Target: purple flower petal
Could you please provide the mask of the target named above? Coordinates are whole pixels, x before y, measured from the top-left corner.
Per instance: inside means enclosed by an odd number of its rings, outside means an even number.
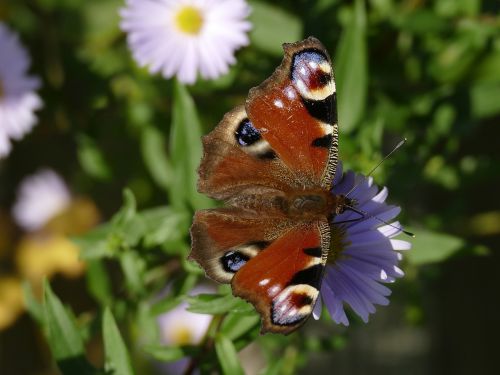
[[[365,213],[364,217],[349,209],[333,218],[333,224],[338,223],[344,230],[333,231],[331,235],[342,236],[333,243],[344,244],[338,249],[334,249],[336,255],[334,260],[327,264],[325,275],[321,289],[321,297],[333,320],[337,323],[347,325],[349,324],[344,308],[344,304],[349,305],[352,309],[364,322],[368,321],[369,315],[375,312],[375,305],[386,305],[390,303],[387,297],[391,294],[391,290],[381,283],[390,283],[404,275],[398,264],[402,257],[397,251],[410,249],[411,244],[406,241],[392,238],[401,233],[402,229],[399,222],[383,224],[394,219],[399,213],[401,208],[385,204],[388,194],[387,188],[379,189],[373,182],[371,178],[367,178],[349,171],[342,175],[342,165],[339,164],[332,188],[332,194],[345,194],[349,193],[349,198],[355,199],[356,207]],[[345,224],[346,220],[358,219],[351,222]]]

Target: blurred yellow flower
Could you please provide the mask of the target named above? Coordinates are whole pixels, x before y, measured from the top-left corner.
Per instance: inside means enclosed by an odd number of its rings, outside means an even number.
[[[40,283],[44,277],[50,277],[57,273],[60,273],[68,277],[77,277],[83,273],[85,267],[83,262],[79,258],[79,250],[76,245],[63,235],[55,233],[39,233],[28,235],[22,239],[16,252],[16,263],[20,274],[25,278],[36,284]]]
[[[0,277],[0,331],[11,325],[24,310],[23,294],[20,279],[10,276],[6,276],[4,277]]]

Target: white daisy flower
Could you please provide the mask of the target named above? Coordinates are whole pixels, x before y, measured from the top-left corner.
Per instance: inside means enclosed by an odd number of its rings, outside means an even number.
[[[71,195],[68,188],[62,178],[53,171],[48,169],[44,169],[31,176],[26,177],[21,183],[17,195],[17,199],[13,207],[12,212],[14,218],[18,225],[28,231],[34,231],[41,228],[53,218],[68,208],[71,202]]]
[[[127,34],[128,44],[136,61],[141,67],[148,66],[151,73],[161,73],[166,79],[175,76],[183,83],[194,83],[198,72],[206,79],[214,79],[228,72],[229,65],[236,63],[234,55],[236,50],[249,43],[247,33],[251,27],[250,22],[245,19],[251,11],[245,0],[127,0],[126,5],[120,12],[122,18],[121,27]]]
[[[409,242],[392,238],[403,232],[401,226],[397,221],[384,226],[380,220],[391,221],[400,213],[400,207],[385,204],[388,193],[387,187],[380,190],[371,179],[350,171],[343,173],[341,164],[339,163],[331,192],[335,194],[346,194],[352,190],[348,197],[358,202],[355,207],[369,215],[362,217],[358,213],[348,210],[334,217],[332,236],[332,252],[329,256],[321,288],[321,295],[316,304],[313,315],[317,319],[321,313],[322,300],[334,321],[347,326],[349,322],[343,304],[349,305],[352,309],[366,323],[370,314],[375,312],[375,305],[389,305],[388,297],[391,293],[390,289],[380,283],[392,283],[405,274],[397,265],[403,257],[399,251],[409,250],[411,246]]]
[[[206,333],[212,319],[212,315],[194,313],[187,310],[188,306],[187,302],[183,302],[171,310],[157,317],[157,321],[160,328],[160,339],[162,344],[174,346],[185,345],[199,345]],[[161,368],[170,374],[183,374],[189,364],[189,358],[186,357],[179,360],[161,365]],[[189,294],[193,296],[200,294],[208,294],[216,292],[214,288],[206,285],[199,285],[192,289]]]
[[[27,133],[31,131],[37,120],[33,112],[42,106],[42,102],[39,96],[34,92],[39,86],[39,79],[26,75],[30,65],[30,58],[26,51],[20,43],[18,35],[10,30],[4,23],[0,22],[0,158],[6,156],[10,152],[11,146],[11,140],[19,140]]]

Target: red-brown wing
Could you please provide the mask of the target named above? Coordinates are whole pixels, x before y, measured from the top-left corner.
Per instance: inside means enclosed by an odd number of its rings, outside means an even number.
[[[302,225],[292,228],[285,232],[262,251],[245,263],[236,273],[231,282],[234,295],[241,297],[252,303],[262,317],[262,332],[282,333],[287,334],[292,332],[305,322],[312,312],[319,294],[321,282],[330,240],[329,226],[326,220]]]
[[[254,129],[249,121],[243,106],[239,106],[225,115],[223,119],[211,133],[203,137],[203,145],[204,151],[199,170],[198,190],[215,199],[226,200],[249,191],[254,193],[264,189],[276,191],[287,191],[295,182],[293,174],[274,153],[267,142],[257,133],[253,132]]]
[[[270,78],[250,91],[246,104],[246,109],[249,119],[278,157],[294,173],[297,180],[302,180],[302,186],[320,186],[329,190],[334,175],[337,162],[338,144],[338,134],[336,108],[336,94],[332,66],[327,51],[317,39],[309,38],[300,42],[284,45],[285,55],[281,64]]]
[[[231,283],[234,295],[242,297],[253,304],[262,317],[262,332],[290,333],[304,323],[311,313],[319,293],[322,275],[330,243],[329,225],[326,220],[299,224],[277,215],[268,215],[264,212],[256,212],[234,208],[222,208],[197,211],[191,230],[192,248],[189,258],[196,261],[205,269],[207,276],[221,283]]]
[[[229,283],[236,272],[244,263],[264,249],[284,231],[288,229],[293,223],[281,216],[257,213],[252,211],[236,208],[219,208],[217,209],[202,210],[196,212],[191,229],[192,249],[189,258],[196,261],[205,269],[207,276],[221,283]]]

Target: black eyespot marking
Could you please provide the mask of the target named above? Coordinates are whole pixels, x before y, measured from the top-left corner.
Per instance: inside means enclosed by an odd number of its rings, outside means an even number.
[[[321,247],[316,247],[314,248],[304,248],[303,251],[305,254],[313,257],[320,258],[322,257],[322,251]]]
[[[306,284],[311,286],[319,290],[321,277],[323,270],[323,265],[319,264],[310,267],[306,269],[300,271],[295,274],[288,284],[289,285],[293,285]]]
[[[268,160],[272,160],[277,158],[277,156],[275,152],[270,150],[264,153],[258,155],[259,159]]]
[[[226,272],[236,273],[249,259],[249,257],[239,252],[235,251],[229,251],[221,257],[221,263],[223,267]]]
[[[337,113],[336,92],[322,100],[314,100],[303,98],[301,98],[306,108],[310,115],[323,122],[330,125],[337,123]]]
[[[255,128],[248,118],[244,118],[240,123],[235,133],[235,137],[239,145],[244,146],[249,146],[260,140],[261,138],[260,132]]]
[[[323,136],[315,139],[314,139],[311,145],[314,147],[321,147],[329,149],[332,143],[333,136],[331,135],[333,134],[327,134]]]

